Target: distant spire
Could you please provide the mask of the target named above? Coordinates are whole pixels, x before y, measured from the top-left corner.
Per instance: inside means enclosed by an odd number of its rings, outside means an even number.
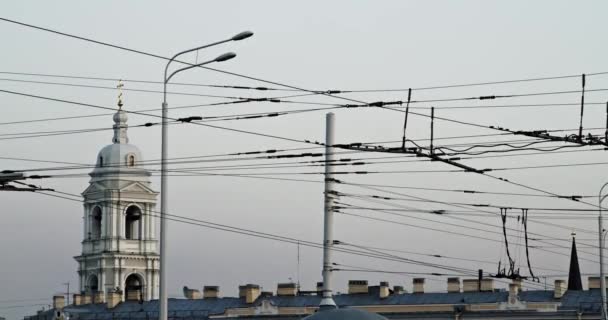
[[[577,291],[583,290],[579,265],[578,260],[576,245],[575,239],[576,233],[572,232],[572,246],[569,272],[568,283],[568,290],[579,290]]]

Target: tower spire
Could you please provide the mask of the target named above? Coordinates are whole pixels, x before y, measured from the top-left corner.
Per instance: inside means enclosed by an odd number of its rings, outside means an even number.
[[[118,111],[114,114],[113,118],[114,122],[113,128],[114,132],[113,143],[118,144],[116,143],[125,144],[129,142],[127,134],[127,127],[128,129],[127,121],[128,119],[127,114],[122,108],[123,104],[122,97],[123,93],[122,92],[122,86],[123,88],[122,80],[119,80],[117,87],[119,91],[118,98]]]
[[[572,246],[569,272],[568,283],[568,290],[583,290],[580,271],[578,260],[576,245],[575,239],[576,233],[572,231]]]
[[[118,96],[118,100],[117,104],[119,108],[120,111],[123,105],[122,97],[123,95],[122,89],[124,86],[121,79],[120,79],[118,84],[117,87],[117,88],[119,92]]]

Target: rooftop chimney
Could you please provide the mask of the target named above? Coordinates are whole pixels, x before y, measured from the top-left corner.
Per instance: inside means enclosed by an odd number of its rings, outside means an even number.
[[[183,289],[183,294],[186,299],[191,299],[189,300],[197,299],[201,299],[202,297],[202,296],[199,290],[193,289],[191,289],[186,286],[184,286]]]
[[[82,304],[86,305],[87,304],[91,304],[92,300],[92,296],[90,292],[86,292],[88,293],[82,294]]]
[[[298,289],[296,284],[294,283],[279,283],[277,286],[277,296],[296,296],[297,294]]]
[[[368,281],[366,280],[349,280],[348,287],[348,293],[351,294],[368,293]]]
[[[62,295],[54,295],[53,298],[53,308],[57,310],[61,310],[64,308],[65,304],[65,297]]]
[[[121,302],[122,298],[122,292],[114,290],[111,291],[106,294],[106,305],[108,309],[112,309],[116,307]]]
[[[73,304],[76,306],[78,306],[82,304],[82,295],[80,294],[73,294]]]
[[[518,289],[518,292],[521,292],[522,290],[522,280],[520,279],[514,279],[513,278],[512,283],[517,285]]]
[[[381,281],[379,285],[379,297],[382,299],[387,298],[390,294],[389,283],[384,281]]]
[[[566,281],[564,280],[555,280],[554,283],[554,298],[559,299],[564,295],[567,290]]]
[[[92,303],[96,303],[94,304],[101,303],[105,303],[105,296],[103,291],[97,291],[92,293]]]
[[[479,283],[478,279],[463,279],[462,284],[463,282],[463,292],[477,292],[479,289]]]
[[[214,298],[218,298],[219,296],[219,287],[217,286],[204,286],[203,291],[203,298],[205,299]]]
[[[588,288],[589,290],[594,289],[600,289],[600,277],[590,277],[592,276],[588,277]]]
[[[254,302],[259,296],[261,292],[260,293],[260,289],[259,285],[251,284],[246,284],[248,285],[239,286],[239,297],[244,298],[245,298],[245,302],[249,304]]]
[[[514,283],[510,283],[509,286],[509,293],[508,300],[509,304],[513,305],[517,303],[519,299],[518,298],[519,289],[518,285]]]
[[[394,294],[403,294],[405,292],[403,286],[397,286],[397,285],[393,287],[393,290]]]
[[[481,291],[484,292],[490,292],[494,291],[494,279],[489,278],[489,279],[486,278],[481,280]]]
[[[460,278],[456,277],[451,277],[447,279],[447,292],[450,293],[459,293],[461,289],[460,286]]]
[[[413,293],[424,293],[424,287],[425,279],[423,278],[414,278],[413,281]]]

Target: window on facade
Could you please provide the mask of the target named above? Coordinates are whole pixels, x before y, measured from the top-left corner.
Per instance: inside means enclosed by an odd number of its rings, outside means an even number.
[[[91,216],[91,238],[94,239],[99,239],[101,236],[102,216],[102,213],[101,208],[96,206],[93,210]]]
[[[103,158],[101,155],[99,158],[99,166],[102,167],[103,167]]]
[[[131,154],[132,155],[128,155],[127,160],[127,166],[130,167],[136,166],[135,165],[135,156]]]
[[[125,239],[140,239],[141,216],[142,216],[141,210],[136,206],[131,206],[126,210],[125,225]]]

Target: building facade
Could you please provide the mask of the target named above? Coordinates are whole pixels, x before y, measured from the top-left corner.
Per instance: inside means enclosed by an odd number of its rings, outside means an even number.
[[[143,167],[143,159],[141,151],[134,145],[130,144],[127,135],[127,113],[120,108],[113,117],[114,123],[113,127],[114,135],[111,144],[102,148],[97,157],[95,167],[91,173],[89,185],[83,193],[84,203],[82,253],[74,258],[78,261],[79,288],[83,301],[105,302],[109,293],[119,293],[122,301],[129,300],[145,300],[158,299],[159,285],[159,259],[154,217],[158,215],[155,211],[157,192],[151,188],[150,177],[151,173]]]

